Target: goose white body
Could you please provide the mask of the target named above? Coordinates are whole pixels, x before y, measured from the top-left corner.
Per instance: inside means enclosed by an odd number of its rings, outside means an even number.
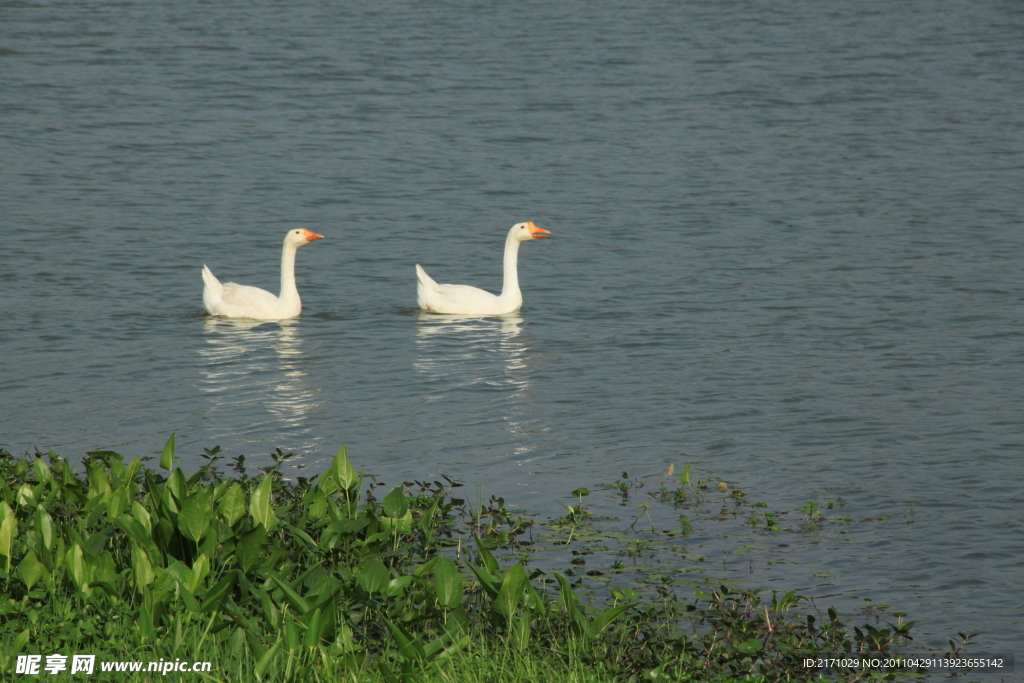
[[[502,315],[519,309],[523,301],[518,279],[517,264],[519,245],[526,240],[549,237],[551,233],[530,222],[515,224],[509,231],[504,250],[504,279],[501,294],[497,295],[478,288],[466,285],[439,284],[432,279],[420,265],[416,263],[417,287],[417,301],[420,308],[426,311],[445,314],[478,315]]]
[[[207,266],[203,264],[202,275],[204,283],[203,300],[204,306],[209,315],[260,320],[279,320],[296,317],[300,314],[302,306],[296,285],[294,274],[295,255],[297,248],[314,240],[322,239],[321,235],[305,229],[294,229],[286,234],[282,250],[281,269],[281,290],[278,296],[260,288],[232,283],[221,283]]]

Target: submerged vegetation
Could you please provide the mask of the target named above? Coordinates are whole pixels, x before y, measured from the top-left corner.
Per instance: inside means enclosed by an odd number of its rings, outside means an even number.
[[[916,674],[902,671],[829,672],[805,666],[805,658],[889,652],[911,638],[912,621],[848,627],[831,607],[822,615],[795,592],[765,594],[705,582],[684,599],[669,583],[652,581],[647,592],[609,581],[600,593],[586,588],[583,577],[603,578],[605,571],[584,569],[591,550],[577,542],[597,521],[584,502],[590,490],[576,489],[566,515],[535,530],[533,520],[510,512],[501,498],[466,503],[455,481],[406,482],[388,489],[359,475],[342,447],[329,470],[316,477],[287,481],[279,471],[289,454],[276,452],[274,465],[251,478],[240,456],[233,476],[225,476],[217,449],[206,451],[206,464],[190,476],[176,466],[173,435],[165,447],[157,472],[108,450],[88,453],[82,475],[56,454],[20,459],[0,450],[0,671],[13,672],[18,655],[95,654],[100,661],[209,661],[212,670],[177,674],[186,679],[217,681],[518,681],[730,681],[903,680]],[[691,484],[688,465],[673,489],[661,482],[652,499],[680,507],[701,501],[714,488],[734,503],[722,512],[765,528],[779,523],[722,482]],[[656,540],[638,537],[620,545],[610,574],[650,552]],[[569,566],[562,572],[530,566],[532,552],[559,547]],[[622,481],[604,485],[626,500],[643,486],[624,472]],[[96,680],[155,680],[160,674],[118,672],[108,679],[97,669]],[[817,504],[807,503],[801,524],[812,528],[825,523]],[[646,500],[639,505],[633,527],[653,526]],[[685,514],[678,534],[686,534]]]

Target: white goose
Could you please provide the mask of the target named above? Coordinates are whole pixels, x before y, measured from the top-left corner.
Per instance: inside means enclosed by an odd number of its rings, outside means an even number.
[[[504,255],[504,278],[502,292],[497,296],[475,287],[465,285],[437,284],[417,263],[417,300],[421,309],[438,313],[472,315],[500,315],[520,309],[523,301],[518,281],[517,260],[519,246],[522,242],[532,239],[549,237],[551,233],[530,222],[515,224],[510,230],[506,240]]]
[[[260,288],[230,283],[222,284],[204,263],[202,274],[204,282],[203,302],[208,314],[237,318],[246,318],[260,320],[280,320],[298,316],[301,311],[301,301],[296,287],[294,273],[295,255],[298,248],[323,236],[306,229],[293,229],[286,234],[283,245],[281,263],[281,287],[279,297]]]

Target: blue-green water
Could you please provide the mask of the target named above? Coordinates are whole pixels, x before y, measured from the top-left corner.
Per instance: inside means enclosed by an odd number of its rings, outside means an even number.
[[[921,624],[920,644],[939,647],[958,630],[978,634],[980,651],[1009,652],[1024,639],[1024,459],[1024,277],[1024,202],[1024,7],[1014,2],[902,2],[398,3],[373,8],[353,3],[80,3],[0,4],[0,444],[14,452],[51,448],[70,457],[109,447],[131,456],[154,454],[173,430],[187,459],[214,445],[263,465],[279,446],[316,472],[343,442],[359,465],[387,481],[448,475],[551,515],[568,491],[630,474],[653,475],[687,461],[779,509],[842,497],[854,518],[889,519],[824,543],[764,540],[753,581],[853,603],[866,597],[901,608]],[[440,281],[500,288],[500,249],[508,226],[527,219],[551,230],[556,238],[525,245],[519,257],[524,310],[506,319],[448,321],[415,315],[415,262]],[[327,236],[298,253],[301,320],[252,326],[202,316],[200,266],[205,262],[222,278],[274,289],[284,231],[301,225]]]

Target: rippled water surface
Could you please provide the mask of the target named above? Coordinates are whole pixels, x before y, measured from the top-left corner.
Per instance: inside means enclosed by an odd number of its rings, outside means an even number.
[[[544,514],[557,514],[567,492],[630,474],[645,477],[686,461],[778,509],[842,498],[858,525],[821,543],[762,535],[749,581],[853,604],[866,598],[901,608],[920,623],[919,643],[939,647],[958,630],[975,634],[985,652],[1010,652],[1024,640],[1024,514],[1022,398],[1024,383],[1024,206],[1024,7],[1015,2],[904,2],[396,3],[377,8],[350,3],[98,2],[75,4],[6,2],[0,5],[0,314],[0,444],[14,452],[51,448],[72,458],[101,447],[136,456],[156,453],[172,430],[193,467],[203,446],[265,464],[278,446],[315,472],[345,442],[357,465],[390,482],[447,474]],[[440,281],[500,288],[500,250],[510,225],[531,219],[555,234],[520,250],[523,311],[503,318],[456,319],[415,313],[415,262]],[[200,265],[206,262],[221,278],[275,289],[284,231],[301,225],[327,236],[297,253],[302,318],[261,324],[209,319],[202,315]]]

